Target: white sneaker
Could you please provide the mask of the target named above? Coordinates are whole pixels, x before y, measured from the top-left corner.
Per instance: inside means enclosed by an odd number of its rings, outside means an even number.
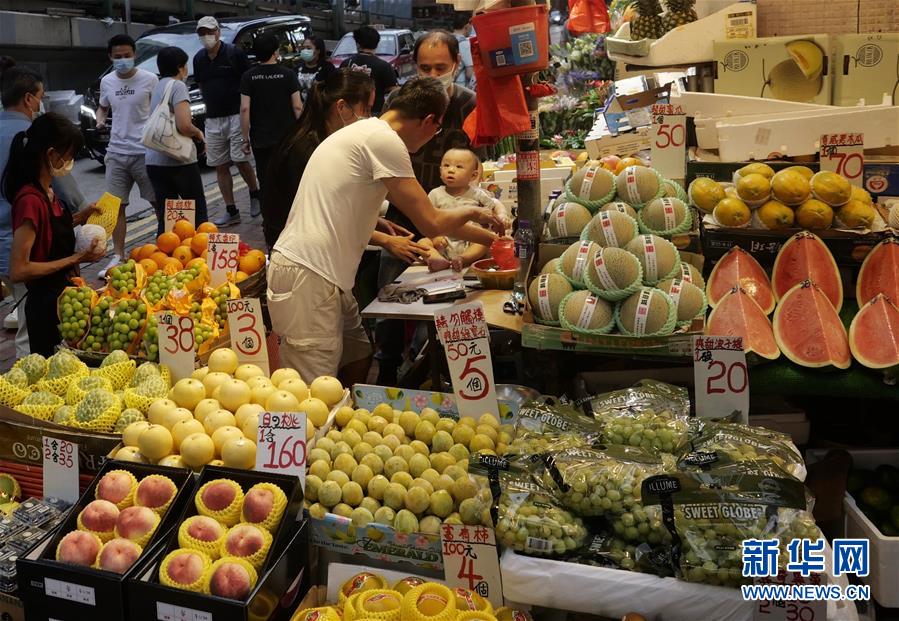
[[[99,278],[105,278],[108,271],[122,262],[122,258],[119,254],[114,254],[111,258],[109,262],[103,270],[98,274]]]
[[[18,327],[18,318],[17,313],[14,311],[7,314],[4,318],[3,323],[3,327],[7,330],[16,330]]]

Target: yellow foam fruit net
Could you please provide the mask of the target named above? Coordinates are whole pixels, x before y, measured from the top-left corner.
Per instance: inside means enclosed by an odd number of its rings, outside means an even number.
[[[406,576],[395,583],[392,588],[395,591],[399,592],[401,595],[405,595],[411,589],[425,583],[426,581],[416,576]]]
[[[135,492],[137,487],[137,481],[133,474],[129,471],[119,469],[121,470],[112,470],[106,473],[104,477],[111,474],[125,474],[131,481],[131,485],[128,495],[119,502],[115,504],[120,511],[133,505]],[[95,498],[99,499],[99,485],[95,490]]]
[[[134,360],[128,360],[123,362],[111,364],[105,367],[97,368],[92,371],[92,375],[103,377],[109,380],[112,386],[113,390],[122,390],[129,384],[134,374],[136,368],[136,364]]]
[[[159,525],[160,521],[160,517],[154,511],[154,523],[152,528],[138,539],[131,539],[121,534],[116,526],[115,533],[115,537],[119,537],[129,539],[144,548],[146,547]]]
[[[361,593],[354,593],[349,596],[344,598],[342,609],[343,611],[343,617],[344,621],[354,621],[356,618],[355,603]]]
[[[114,529],[106,532],[95,531],[88,528],[83,524],[81,513],[79,513],[76,520],[77,529],[81,531],[87,532],[96,535],[104,544],[114,538]]]
[[[96,388],[101,388],[108,391],[113,391],[111,382],[105,378],[96,378],[86,382],[82,381],[92,376],[85,376],[71,382],[68,387],[65,394],[65,400],[67,405],[75,406],[83,400],[89,390]]]
[[[61,561],[60,556],[60,548],[66,537],[63,537],[57,547],[55,555],[55,559],[58,561]],[[88,533],[92,536],[96,538],[98,543],[98,550],[102,549],[103,543],[95,533],[88,531],[83,531]],[[99,551],[98,554],[99,557]]]
[[[443,585],[429,582],[412,589],[405,595],[403,600],[402,617],[403,621],[454,621],[457,615],[455,603],[455,596],[449,588]]]
[[[260,533],[263,539],[263,546],[253,554],[249,556],[238,558],[243,558],[252,564],[257,570],[261,569],[265,561],[273,540],[271,533],[265,529],[253,524],[239,524],[229,529],[228,534],[239,528],[253,528]],[[228,535],[226,533],[226,537],[222,541],[220,551],[220,557],[233,556],[235,555],[226,549]]]
[[[464,611],[466,612],[461,612],[456,616],[457,621],[497,621],[496,617],[488,612],[484,611]]]
[[[297,612],[292,616],[290,621],[349,621],[341,616],[336,607],[316,607],[301,610]]]
[[[229,528],[239,523],[244,495],[243,491],[238,483],[229,479],[216,479],[206,483],[199,489],[195,495],[195,504],[197,511],[201,514],[215,519]],[[234,499],[229,506],[221,510],[213,510],[207,507],[202,499],[203,494],[207,488],[214,484],[224,481],[235,488],[235,495]]]
[[[388,589],[374,589],[361,592],[355,600],[354,605],[354,611],[358,618],[368,618],[381,621],[400,621],[402,613],[402,596],[395,591]]]
[[[255,489],[264,489],[270,491],[273,495],[273,506],[271,511],[262,522],[249,522],[241,512],[241,522],[255,524],[264,528],[272,533],[277,527],[283,515],[287,505],[287,499],[283,490],[277,485],[270,483],[256,483],[247,493]]]
[[[101,555],[102,557],[103,549],[111,542],[107,541],[108,542],[104,542],[103,546],[97,556],[96,561],[92,568],[99,569],[103,569],[99,566]],[[137,558],[140,558],[143,552],[143,547],[139,545],[134,542],[130,542],[138,548],[138,553]]]
[[[107,236],[112,235],[114,229],[117,221],[121,202],[120,198],[112,195],[105,191],[96,204],[100,213],[94,213],[89,216],[87,220],[87,224],[95,224],[103,227]]]
[[[376,574],[368,572],[362,572],[353,576],[343,583],[338,593],[338,607],[344,607],[345,603],[350,596],[364,591],[376,589],[384,589],[388,588],[386,581],[380,576]]]
[[[456,607],[459,612],[468,611],[481,611],[493,614],[493,609],[490,602],[477,593],[464,588],[459,587],[452,590],[456,597]]]
[[[17,406],[15,410],[41,420],[49,420],[54,412],[59,406],[64,405],[64,400],[57,395],[43,391],[43,395],[36,395],[37,391],[32,393]],[[40,397],[41,401],[37,401]]]
[[[114,427],[117,420],[121,414],[121,400],[115,397],[110,400],[110,405],[94,418],[84,421],[78,420],[78,409],[84,405],[83,401],[76,409],[75,415],[69,420],[69,426],[84,430],[99,432],[110,432]]]
[[[210,585],[212,578],[218,568],[225,563],[233,563],[242,566],[247,571],[250,578],[250,591],[254,588],[258,579],[258,575],[256,570],[252,565],[244,559],[238,557],[229,556],[213,561],[206,575],[206,579],[203,586],[203,593],[211,594]]]
[[[495,610],[495,616],[498,621],[532,621],[532,618],[530,614],[522,610],[515,609],[508,607],[502,607]]]
[[[204,593],[204,587],[208,582],[208,575],[212,564],[210,558],[204,553],[198,550],[186,549],[178,549],[167,554],[160,565],[159,574],[159,579],[162,584],[174,588],[200,593]],[[176,582],[168,575],[168,567],[172,560],[183,554],[195,554],[202,560],[203,566],[203,570],[198,578],[194,582],[187,584]]]
[[[44,378],[38,381],[35,385],[35,390],[42,390],[52,392],[60,396],[64,396],[70,384],[76,380],[82,377],[88,376],[90,372],[87,366],[83,362],[79,361],[79,363],[75,370],[66,376],[49,379]]]
[[[190,525],[200,517],[206,516],[191,516],[180,525],[178,532],[178,544],[182,548],[199,550],[207,554],[213,560],[217,560],[220,556],[220,551],[228,530],[223,527],[222,534],[219,538],[213,541],[202,541],[191,536],[188,532]]]
[[[153,480],[157,479],[166,481],[171,484],[173,491],[170,497],[166,503],[159,507],[148,507],[161,517],[163,517],[173,502],[177,494],[177,487],[171,479],[163,475],[153,474],[144,477],[141,481],[141,483],[148,480]],[[134,503],[137,506],[146,506],[139,503],[135,494]]]
[[[29,395],[31,391],[14,385],[0,375],[0,403],[9,407],[13,407],[17,406]]]

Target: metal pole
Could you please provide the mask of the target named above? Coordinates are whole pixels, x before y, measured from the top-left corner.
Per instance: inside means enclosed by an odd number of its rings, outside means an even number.
[[[188,20],[195,20],[195,9],[193,0],[185,0],[185,7],[184,11],[186,16]]]
[[[130,35],[131,19],[131,0],[125,0],[124,4],[125,8],[125,33]]]

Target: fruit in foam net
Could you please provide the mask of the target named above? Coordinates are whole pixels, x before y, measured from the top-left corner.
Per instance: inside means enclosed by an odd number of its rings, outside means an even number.
[[[219,522],[211,517],[199,515],[188,517],[185,533],[196,540],[209,543],[218,541],[225,535],[226,531],[223,525]]]
[[[141,411],[134,408],[126,408],[120,415],[116,422],[113,432],[116,433],[121,433],[131,424],[135,422],[146,421],[145,417]],[[71,412],[74,413],[74,408]]]
[[[70,532],[63,537],[58,545],[56,553],[57,558],[60,562],[77,565],[86,566],[93,566],[101,549],[102,544],[99,538],[95,534],[83,531],[75,531]]]
[[[705,299],[702,290],[690,283],[678,278],[661,281],[656,287],[671,297],[675,304],[678,323],[682,323],[691,322],[704,309]]]
[[[680,200],[676,198],[664,197],[652,201],[641,210],[638,217],[640,226],[642,232],[663,232],[672,230],[682,226],[687,219],[691,218],[687,206]]]
[[[115,538],[104,544],[100,552],[97,561],[98,568],[121,574],[126,572],[140,556],[142,552],[142,548],[135,543],[127,539]]]
[[[594,201],[602,199],[612,191],[614,181],[614,177],[607,171],[598,167],[584,166],[573,174],[570,184],[570,188],[573,194],[582,200],[589,201]]]
[[[665,278],[677,267],[680,262],[679,254],[673,244],[662,238],[655,235],[644,234],[637,237],[627,245],[626,250],[636,256],[640,261],[643,271],[644,282],[648,285],[653,285]]]
[[[665,333],[670,333],[673,329],[673,324],[669,325],[669,317],[674,308],[671,298],[660,290],[644,287],[620,303],[618,314],[616,320],[619,330],[625,335],[642,336]],[[644,313],[638,310],[644,307],[648,310]],[[637,320],[642,317],[642,321]]]
[[[563,318],[572,329],[585,330],[603,330],[609,328],[613,321],[613,309],[611,304],[588,291],[575,291],[566,298]]]
[[[127,499],[131,493],[136,481],[134,477],[130,472],[122,470],[113,470],[104,475],[98,484],[95,490],[95,495],[97,499],[108,501],[115,505]]]
[[[562,273],[573,283],[579,286],[583,286],[583,278],[587,266],[593,259],[596,253],[600,249],[598,245],[591,241],[587,241],[575,242],[566,249],[560,258],[560,265]]]
[[[197,583],[203,575],[210,563],[209,557],[202,552],[193,550],[180,549],[168,554],[159,571],[164,570],[168,579],[176,585],[186,587]]]
[[[138,506],[125,508],[119,513],[115,528],[116,537],[128,539],[134,541],[139,541],[147,535],[155,530],[160,520],[159,516],[153,511],[146,507],[139,507]]]
[[[207,483],[201,488],[199,497],[205,507],[209,510],[215,512],[222,511],[227,509],[237,502],[241,502],[243,495],[242,490],[232,482],[227,480],[215,480]]]
[[[641,166],[629,166],[618,174],[615,181],[618,197],[632,205],[642,205],[659,196],[662,189],[659,177],[655,170]]]
[[[80,520],[85,530],[101,533],[110,533],[114,530],[119,513],[119,509],[111,502],[104,500],[94,500],[87,505],[80,513]]]
[[[632,219],[636,220],[637,216],[636,210],[627,203],[619,200],[608,203],[599,209],[600,212],[605,211],[617,211],[632,218]]]
[[[150,475],[141,480],[135,493],[135,505],[147,507],[151,509],[160,509],[170,502],[174,497],[177,492],[177,488],[174,483],[167,477],[159,475]]]
[[[209,592],[213,595],[233,599],[244,600],[249,594],[256,582],[257,576],[253,567],[236,559],[222,559],[213,564],[209,580]]]
[[[542,274],[533,280],[529,288],[529,299],[531,310],[539,320],[553,322],[558,321],[558,311],[561,300],[573,290],[567,279],[558,274],[550,273]]]
[[[599,211],[588,224],[586,228],[586,238],[602,247],[623,247],[636,236],[638,228],[633,218],[621,212],[615,211]]]
[[[551,238],[578,237],[583,229],[591,219],[591,214],[585,207],[577,203],[569,202],[560,202],[551,213],[548,225]]]
[[[264,530],[257,526],[252,524],[238,524],[229,530],[222,544],[222,548],[223,556],[250,557],[260,551],[265,544]]]
[[[39,354],[29,354],[16,363],[18,367],[25,373],[28,380],[29,385],[34,384],[46,375],[48,364],[46,358]]]

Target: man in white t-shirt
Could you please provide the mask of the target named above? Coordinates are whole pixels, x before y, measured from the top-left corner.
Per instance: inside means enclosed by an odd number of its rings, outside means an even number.
[[[107,270],[123,261],[126,230],[125,216],[132,187],[136,183],[143,199],[155,206],[155,195],[145,166],[145,149],[142,140],[144,126],[151,112],[150,101],[153,90],[158,82],[157,75],[134,66],[135,42],[129,35],[119,34],[109,39],[107,49],[114,70],[101,79],[99,107],[97,111],[97,129],[105,129],[108,116],[112,110],[112,125],[105,159],[107,191],[122,201],[113,235],[114,253],[108,265],[100,274],[102,278]]]
[[[377,242],[376,227],[382,202],[387,198],[426,236],[449,235],[489,246],[497,236],[483,226],[502,231],[502,224],[490,211],[475,207],[441,211],[434,208],[414,175],[409,154],[418,150],[439,132],[448,101],[445,88],[434,77],[411,80],[392,96],[387,111],[379,118],[359,120],[330,135],[313,153],[304,173],[284,229],[274,246],[268,271],[268,306],[274,331],[282,337],[280,353],[283,365],[296,369],[307,382],[321,375],[340,375],[345,382],[364,381],[371,355],[371,346],[362,324],[352,290],[358,265],[370,238]]]

